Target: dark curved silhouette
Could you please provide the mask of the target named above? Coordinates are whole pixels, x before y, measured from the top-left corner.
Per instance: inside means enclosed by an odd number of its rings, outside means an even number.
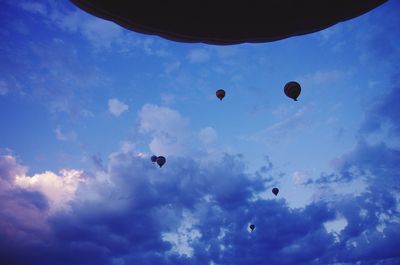
[[[69,0],[74,4],[85,11],[98,17],[112,21],[130,30],[147,34],[158,35],[167,39],[182,42],[199,42],[222,45],[249,42],[268,42],[319,31],[335,24],[361,15],[388,1],[386,0],[205,0],[199,1],[177,0]]]

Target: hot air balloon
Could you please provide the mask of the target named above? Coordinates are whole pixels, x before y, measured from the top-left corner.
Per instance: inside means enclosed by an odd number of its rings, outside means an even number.
[[[255,225],[254,224],[250,224],[249,227],[251,229],[251,233],[255,228]]]
[[[225,97],[225,91],[222,89],[218,89],[216,92],[216,96],[221,100]]]
[[[272,189],[272,192],[276,197],[279,192],[279,189],[275,187],[275,188]]]
[[[161,156],[158,156],[156,160],[157,165],[158,164],[160,168],[164,165],[166,161],[165,157]]]
[[[156,162],[157,158],[157,156],[153,155],[152,157],[151,155],[151,160],[153,163]]]
[[[269,42],[295,36],[317,32],[341,22],[357,17],[388,1],[386,0],[275,0],[251,1],[251,5],[247,0],[214,0],[192,1],[170,0],[166,1],[154,0],[117,1],[105,0],[70,0],[78,7],[95,16],[112,21],[130,30],[145,34],[156,35],[171,40],[182,42],[198,42],[222,45],[250,42]]]
[[[288,82],[284,87],[284,92],[288,97],[293,99],[293,100],[297,101],[297,99],[301,92],[301,89],[300,84],[294,81],[290,81],[292,82]]]

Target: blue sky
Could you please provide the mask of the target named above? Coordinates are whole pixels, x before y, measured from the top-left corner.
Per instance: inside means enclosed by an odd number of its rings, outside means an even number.
[[[87,14],[66,1],[4,1],[0,2],[0,124],[0,262],[6,264],[248,264],[397,264],[400,260],[400,185],[398,173],[400,169],[399,114],[400,65],[399,2],[393,0],[362,16],[315,33],[270,43],[220,46],[171,42],[158,37],[128,31],[112,23]],[[285,82],[297,80],[303,87],[297,103],[283,94]],[[161,170],[149,161],[152,154],[165,156],[168,160]],[[220,88],[226,90],[226,97],[220,102],[214,92]],[[270,191],[274,185],[280,188],[277,198]],[[251,234],[246,226],[256,224],[256,230]]]

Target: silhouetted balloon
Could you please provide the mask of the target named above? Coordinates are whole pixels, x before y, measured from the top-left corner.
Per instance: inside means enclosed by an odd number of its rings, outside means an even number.
[[[254,224],[250,224],[249,227],[251,230],[252,232],[255,228],[255,225]]]
[[[219,89],[216,91],[216,95],[221,101],[223,99],[225,95],[225,91],[223,89]]]
[[[157,156],[153,155],[152,157],[151,155],[151,160],[153,163],[156,162],[157,158]]]
[[[279,189],[275,187],[275,188],[272,189],[272,192],[276,197],[279,192]]]
[[[284,87],[284,92],[288,97],[293,99],[293,100],[297,101],[297,99],[301,92],[301,88],[300,84],[294,81],[290,81],[292,82],[288,82]]]
[[[166,161],[165,157],[161,156],[158,156],[156,160],[156,161],[160,168],[164,165]]]
[[[70,0],[76,5],[90,14],[112,21],[128,29],[141,33],[160,36],[167,39],[186,42],[200,42],[214,44],[236,44],[246,42],[265,42],[274,41],[294,36],[311,33],[322,30],[340,22],[362,15],[387,1],[387,0],[279,0],[248,1],[244,0],[193,1],[171,0],[166,1],[154,0],[117,1],[105,0]],[[83,25],[86,21],[77,22]]]

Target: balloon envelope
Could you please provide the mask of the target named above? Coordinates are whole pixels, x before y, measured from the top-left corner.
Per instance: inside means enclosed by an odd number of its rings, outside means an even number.
[[[158,156],[156,160],[156,161],[160,168],[164,165],[166,161],[165,157],[161,156]]]
[[[252,232],[255,228],[255,225],[254,224],[250,224],[249,228],[250,228]]]
[[[152,157],[151,155],[151,160],[153,163],[156,162],[157,158],[157,156],[153,155]]]
[[[216,92],[216,96],[221,100],[225,97],[225,91],[222,89],[218,89]]]
[[[279,189],[278,188],[274,188],[273,187],[272,192],[276,197],[279,192]]]
[[[294,81],[290,81],[292,82],[288,82],[284,87],[284,92],[288,97],[293,99],[293,100],[297,101],[297,99],[301,92],[301,88],[300,84]]]
[[[78,7],[95,16],[112,21],[130,30],[142,33],[160,36],[167,39],[183,42],[199,42],[222,45],[249,42],[268,42],[319,31],[338,23],[361,15],[388,1],[386,0],[258,0],[254,1],[242,0],[204,0],[200,1],[164,0],[137,0],[133,1],[115,0],[70,0]]]

